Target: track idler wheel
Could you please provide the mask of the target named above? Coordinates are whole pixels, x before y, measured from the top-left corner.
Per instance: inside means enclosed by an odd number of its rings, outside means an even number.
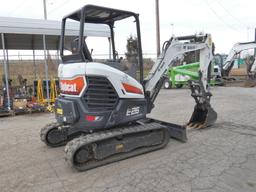
[[[195,128],[199,129],[207,127],[212,125],[216,122],[217,118],[217,114],[211,106],[206,106],[208,107],[202,106],[201,106],[197,104],[194,109],[194,111],[191,117],[189,123],[188,121],[187,127]]]
[[[67,141],[67,135],[65,130],[59,129],[59,124],[57,123],[51,123],[42,128],[41,131],[40,136],[42,141],[47,145],[51,147],[56,147],[64,145]]]

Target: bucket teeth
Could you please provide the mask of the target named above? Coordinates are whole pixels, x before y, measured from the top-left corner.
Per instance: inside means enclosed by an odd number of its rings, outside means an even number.
[[[203,123],[198,123],[200,122],[196,123],[189,123],[185,126],[188,128],[201,129],[205,127],[205,124]]]
[[[201,129],[210,126],[214,124],[217,118],[217,114],[210,106],[206,108],[204,108],[196,106],[189,122],[187,125],[187,127],[198,129]]]
[[[204,123],[197,123],[196,126],[193,127],[196,129],[200,129],[205,127]]]
[[[193,129],[194,127],[195,129],[198,128],[199,124],[200,126],[200,123],[196,123],[193,125]]]
[[[196,124],[191,122],[187,124],[187,127],[192,128],[194,128],[195,125]]]
[[[205,125],[201,123],[195,128],[200,129],[201,129],[205,127]]]

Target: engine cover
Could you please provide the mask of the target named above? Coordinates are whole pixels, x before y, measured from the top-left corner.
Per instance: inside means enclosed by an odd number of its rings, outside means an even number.
[[[61,96],[56,101],[56,118],[59,123],[64,124],[69,124],[74,132],[78,131],[82,132],[93,131],[112,127],[141,119],[146,117],[147,109],[147,104],[142,85],[135,79],[121,71],[104,64],[90,62],[88,63],[61,64],[58,70],[60,81]]]

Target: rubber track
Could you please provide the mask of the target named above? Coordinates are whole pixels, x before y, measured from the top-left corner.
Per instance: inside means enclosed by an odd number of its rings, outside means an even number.
[[[116,129],[99,132],[78,137],[68,142],[65,148],[65,158],[69,165],[74,168],[80,171],[84,171],[90,169],[110,163],[120,160],[124,159],[141,154],[151,151],[153,151],[162,148],[168,144],[170,136],[169,135],[168,130],[164,127],[166,126],[161,125],[158,123],[153,122],[148,124],[142,125],[129,126]],[[139,148],[127,153],[118,153],[107,158],[102,160],[96,160],[91,163],[87,163],[83,166],[79,165],[74,165],[74,160],[73,162],[74,155],[78,149],[86,145],[87,145],[100,141],[108,139],[122,135],[131,134],[147,131],[154,130],[161,130],[159,129],[164,129],[165,133],[164,137],[164,141],[162,144],[156,145],[151,147]]]
[[[57,145],[53,145],[47,141],[46,136],[47,138],[47,133],[51,130],[59,126],[60,125],[56,122],[48,124],[46,126],[41,129],[40,136],[42,142],[43,142],[48,146],[53,147],[57,147],[62,146],[66,144],[66,142],[61,143]]]

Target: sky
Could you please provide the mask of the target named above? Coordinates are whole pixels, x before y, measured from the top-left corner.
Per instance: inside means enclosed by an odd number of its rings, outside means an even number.
[[[201,32],[210,33],[215,44],[216,48],[215,53],[228,53],[231,48],[235,43],[239,42],[254,41],[254,29],[256,26],[256,13],[255,9],[256,5],[256,0],[170,0],[159,0],[160,20],[160,36],[161,44],[173,35],[178,36],[189,35]],[[142,47],[144,53],[156,53],[156,41],[155,18],[155,0],[145,0],[143,1],[135,0],[54,0],[46,0],[47,4],[47,15],[49,20],[61,20],[62,17],[74,11],[87,4],[93,4],[132,11],[140,14],[141,31],[142,39]],[[0,0],[1,4],[0,9],[0,16],[5,16],[29,18],[43,19],[43,0]]]

